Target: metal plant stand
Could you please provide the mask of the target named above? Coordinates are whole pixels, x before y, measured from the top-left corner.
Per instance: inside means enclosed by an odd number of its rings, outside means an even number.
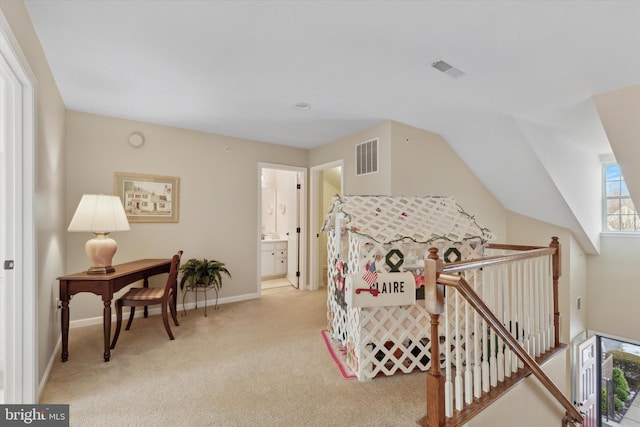
[[[207,317],[207,290],[214,289],[216,297],[215,303],[214,310],[218,310],[218,294],[219,292],[218,287],[213,284],[206,285],[202,284],[197,284],[194,286],[189,286],[184,288],[183,295],[182,303],[183,307],[183,311],[182,316],[186,316],[185,299],[187,292],[191,292],[195,293],[195,309],[198,310],[198,293],[203,291],[204,297],[204,316]]]

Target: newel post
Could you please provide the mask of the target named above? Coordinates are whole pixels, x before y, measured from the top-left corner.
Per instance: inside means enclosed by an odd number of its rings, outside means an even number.
[[[432,427],[443,427],[446,421],[445,410],[445,378],[442,374],[440,368],[439,329],[439,319],[444,310],[444,286],[436,283],[437,276],[442,270],[443,261],[438,256],[438,249],[432,246],[429,250],[428,257],[425,261],[424,277],[425,287],[425,308],[429,312],[431,329],[430,334],[430,370],[427,375],[426,382],[427,399],[426,406],[426,416],[421,420],[423,426]]]
[[[553,236],[549,246],[556,249],[555,253],[552,257],[553,290],[553,301],[554,323],[554,347],[559,346],[560,342],[559,336],[560,332],[559,326],[560,324],[560,317],[558,295],[558,282],[561,275],[561,255],[560,251],[561,247],[558,236]]]

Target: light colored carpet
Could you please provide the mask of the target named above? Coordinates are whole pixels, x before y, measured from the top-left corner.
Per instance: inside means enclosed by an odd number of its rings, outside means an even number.
[[[294,286],[285,278],[277,278],[273,279],[263,280],[261,283],[261,289],[263,290],[281,287],[287,286],[292,287]]]
[[[169,341],[159,316],[135,319],[130,331],[122,331],[109,363],[103,362],[101,325],[70,330],[68,363],[56,361],[40,403],[70,403],[70,426],[411,426],[415,426],[426,410],[425,373],[379,378],[366,382],[343,379],[327,351],[320,333],[326,326],[326,291],[307,292],[285,287],[265,291],[260,299],[224,305],[204,318],[202,309],[188,311],[186,317],[178,317],[182,325],[173,329],[176,340]]]

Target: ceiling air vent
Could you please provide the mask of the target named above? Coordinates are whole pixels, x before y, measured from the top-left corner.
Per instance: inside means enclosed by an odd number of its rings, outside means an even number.
[[[378,172],[378,139],[376,138],[356,145],[356,176],[370,174]]]
[[[434,68],[454,78],[458,78],[464,75],[465,73],[459,69],[454,67],[446,62],[441,60],[434,62],[430,65]]]

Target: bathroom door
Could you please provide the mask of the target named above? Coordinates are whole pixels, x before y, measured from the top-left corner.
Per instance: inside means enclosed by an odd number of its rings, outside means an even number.
[[[289,210],[287,230],[288,249],[287,254],[287,279],[297,288],[299,288],[299,271],[300,225],[300,184],[299,173],[295,172],[291,172],[287,180],[286,197],[286,205]]]

